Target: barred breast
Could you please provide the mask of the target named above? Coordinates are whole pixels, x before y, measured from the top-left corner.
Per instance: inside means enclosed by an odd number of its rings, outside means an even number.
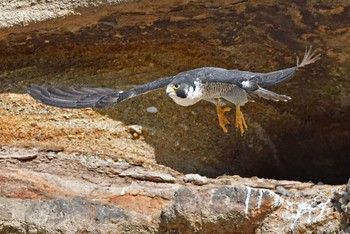
[[[226,94],[232,91],[236,86],[236,85],[224,83],[206,83],[208,84],[203,84],[203,88],[202,93],[203,93],[203,97],[210,99],[211,98],[221,98]]]

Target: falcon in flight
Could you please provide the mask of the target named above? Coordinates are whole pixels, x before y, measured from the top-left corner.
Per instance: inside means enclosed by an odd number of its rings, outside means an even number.
[[[35,99],[44,104],[62,108],[81,108],[94,107],[99,108],[108,107],[139,95],[144,94],[162,88],[166,88],[166,95],[172,98],[174,102],[182,106],[190,106],[202,100],[208,101],[214,104],[216,108],[219,124],[225,133],[229,130],[225,127],[230,123],[224,113],[231,111],[230,107],[225,105],[228,102],[234,104],[236,108],[236,112],[235,127],[239,129],[242,135],[247,128],[247,125],[240,107],[242,106],[254,97],[262,98],[275,101],[289,101],[291,97],[270,91],[265,88],[282,82],[289,78],[299,69],[318,60],[321,56],[314,53],[311,48],[306,48],[304,57],[300,63],[298,57],[296,66],[289,68],[267,73],[257,73],[246,71],[234,70],[230,70],[214,67],[204,67],[182,72],[176,75],[162,78],[155,81],[134,87],[128,90],[118,90],[106,88],[64,87],[55,87],[47,85],[33,85],[24,89]]]

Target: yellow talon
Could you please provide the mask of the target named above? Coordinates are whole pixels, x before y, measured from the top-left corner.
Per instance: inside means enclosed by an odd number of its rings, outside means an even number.
[[[235,127],[240,129],[241,134],[242,136],[244,132],[248,127],[247,125],[243,114],[240,110],[240,106],[236,106],[236,118]]]
[[[226,116],[225,117],[225,112],[229,112],[231,109],[231,108],[227,106],[223,108],[221,108],[221,106],[216,105],[217,114],[219,122],[219,124],[225,133],[229,132],[228,131],[226,127],[227,124],[229,124],[229,122]]]

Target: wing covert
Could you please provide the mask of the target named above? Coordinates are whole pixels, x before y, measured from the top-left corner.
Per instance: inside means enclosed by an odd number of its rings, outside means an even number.
[[[170,77],[165,77],[148,83],[141,85],[136,86],[128,90],[124,91],[120,95],[118,101],[118,103],[133,97],[140,95],[145,94],[152,91],[162,88],[166,87],[174,78],[173,76],[168,76]]]

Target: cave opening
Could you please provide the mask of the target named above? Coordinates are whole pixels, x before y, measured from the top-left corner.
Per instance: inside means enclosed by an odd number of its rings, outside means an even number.
[[[10,92],[23,93],[22,86],[37,83],[51,83],[63,86],[100,86],[112,88],[126,88],[172,74],[199,67],[209,66],[267,72],[295,65],[295,55],[300,55],[306,46],[314,43],[325,54],[317,65],[308,68],[285,85],[273,90],[293,97],[293,101],[285,105],[275,103],[264,105],[256,103],[247,111],[253,133],[242,139],[238,134],[224,135],[217,128],[215,113],[210,105],[202,104],[189,109],[181,108],[163,97],[164,93],[151,94],[119,107],[114,107],[103,113],[114,119],[129,124],[138,124],[151,129],[153,136],[146,137],[145,141],[155,148],[156,161],[184,173],[197,173],[210,177],[225,175],[255,176],[266,178],[333,184],[345,184],[350,176],[350,148],[349,109],[346,85],[349,69],[343,62],[350,52],[342,49],[349,45],[344,26],[336,17],[322,17],[322,30],[335,29],[332,41],[327,38],[321,39],[313,33],[306,33],[308,26],[301,22],[294,24],[289,11],[280,15],[278,23],[273,17],[267,17],[276,9],[267,7],[258,11],[253,7],[242,8],[238,14],[231,6],[215,16],[212,9],[195,4],[171,10],[164,16],[162,12],[154,12],[155,17],[150,19],[149,14],[122,13],[98,12],[83,22],[75,22],[76,18],[67,17],[43,24],[34,24],[22,31],[23,27],[15,27],[2,34],[0,46],[0,71],[1,75],[0,92]],[[138,112],[156,104],[160,111],[157,116]],[[308,17],[308,24],[317,25],[316,19]],[[196,13],[198,18],[187,17]],[[285,24],[291,30],[285,32]]]

